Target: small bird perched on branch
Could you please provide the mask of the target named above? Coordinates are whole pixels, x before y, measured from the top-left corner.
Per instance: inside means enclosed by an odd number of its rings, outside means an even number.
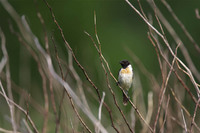
[[[120,63],[122,67],[119,72],[118,79],[118,83],[123,89],[128,96],[128,90],[131,88],[133,80],[133,70],[131,65],[129,61],[125,60],[121,60],[123,61],[120,61]],[[127,105],[128,101],[128,99],[124,93],[123,94],[123,104],[126,105]]]

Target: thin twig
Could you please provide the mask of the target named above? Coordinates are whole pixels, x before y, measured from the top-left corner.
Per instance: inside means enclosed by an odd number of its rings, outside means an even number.
[[[134,108],[132,108],[130,113],[131,121],[131,126],[134,131],[135,131],[136,119],[135,115],[135,111]],[[144,128],[143,127],[143,129],[144,129]]]
[[[150,126],[145,120],[143,116],[141,114],[137,108],[130,99],[127,95],[124,90],[121,86],[119,86],[122,92],[125,94],[129,101],[131,105],[135,110],[138,115],[144,122],[148,127],[149,128],[151,132],[153,132],[152,128]],[[113,75],[111,71],[108,63],[102,54],[101,55],[101,56],[106,65],[108,69],[109,73],[113,79],[114,79],[117,84],[118,81],[117,80]],[[93,39],[89,33],[85,32],[91,39],[93,43],[94,45],[95,43]],[[115,96],[116,95],[112,95],[114,96],[114,101],[116,101]],[[117,109],[122,110],[120,108]],[[124,112],[120,112],[121,114]],[[100,51],[98,50],[97,50],[98,52]],[[113,92],[112,90],[111,93]]]
[[[176,101],[180,106],[186,113],[190,118],[191,116],[188,110],[182,105],[180,101],[177,97],[175,93],[172,89],[171,87],[170,90],[173,96]]]
[[[25,43],[23,43],[30,52],[36,62],[38,66],[38,70],[42,79],[42,86],[44,94],[44,116],[43,127],[42,132],[45,133],[46,133],[48,120],[49,104],[48,95],[46,83],[47,81],[45,80],[47,80],[44,72],[42,68],[42,65],[37,54],[30,48],[30,46]],[[26,21],[25,18],[26,17],[22,16],[22,21],[25,25]]]
[[[11,83],[13,90],[27,101],[30,102],[30,103],[34,109],[38,111],[39,113],[43,115],[44,114],[44,110],[43,106],[42,106],[33,99],[27,91],[23,88],[21,88],[17,85],[11,80]],[[5,80],[5,74],[2,72],[0,76],[1,76],[2,80],[6,81]],[[28,107],[25,108],[28,109]],[[29,114],[28,111],[27,114]]]
[[[29,35],[28,33],[27,35],[27,31],[24,26],[21,20],[20,16],[15,10],[10,3],[6,0],[0,0],[0,1],[2,5],[5,9],[10,15],[14,20],[17,25],[17,26],[19,29],[23,37],[28,43],[32,44],[33,42],[30,36]]]
[[[13,133],[15,131],[11,131],[1,128],[0,126],[0,132],[7,133]],[[20,132],[15,132],[18,133],[22,133]]]
[[[134,53],[135,52],[132,52],[129,48],[125,47],[125,50],[129,55],[135,63],[137,66],[137,67],[143,74],[145,76],[150,80],[155,89],[160,88],[158,83],[154,75],[148,71],[146,67],[145,66],[141,61]]]
[[[183,24],[176,15],[173,11],[171,7],[167,2],[166,0],[161,0],[161,1],[165,6],[171,14],[174,19],[178,24],[181,28],[190,41],[191,41],[195,48],[198,52],[199,53],[200,53],[200,49],[198,45],[191,35],[187,30]]]
[[[11,88],[11,82],[10,73],[9,58],[6,48],[6,39],[4,34],[0,26],[0,32],[1,42],[3,55],[6,61],[5,68],[6,66],[6,79],[7,85],[8,97],[12,100],[13,100],[13,96]],[[9,103],[8,104],[10,110],[11,120],[11,122],[14,133],[16,133],[17,129],[17,127],[15,119],[15,109],[13,105]],[[3,70],[3,67],[2,68]]]
[[[151,42],[151,43],[153,46],[156,52],[156,53],[158,60],[161,72],[162,80],[164,83],[164,77],[163,68],[160,56],[158,50],[157,46],[156,45],[152,39],[151,40],[150,34],[152,33],[149,34],[148,32],[148,38]],[[151,77],[152,77],[152,76],[151,75]],[[155,77],[154,78],[155,80]],[[158,84],[158,83],[157,82],[157,84]]]
[[[25,110],[13,101],[14,100],[9,99],[5,93],[5,91],[2,93],[1,91],[0,94],[6,99],[7,103],[10,103],[14,105],[15,106],[25,114],[25,117],[26,115],[30,123],[34,130],[34,132],[39,133],[34,123],[29,115],[28,115],[26,110]],[[2,85],[1,80],[0,81],[0,86],[2,89],[3,91],[4,89]]]
[[[195,9],[196,18],[199,19],[200,19],[199,11],[198,7],[197,9]]]
[[[165,115],[164,120],[160,128],[160,131],[159,132],[161,133],[162,129],[163,130],[165,123],[167,119],[168,112],[168,108],[170,99],[170,96],[168,94],[168,98],[165,109]]]
[[[184,129],[184,125],[174,117],[172,116],[168,117],[175,122],[177,124],[183,129]]]
[[[57,26],[60,31],[60,33],[64,42],[71,53],[73,57],[73,58],[78,66],[82,71],[84,74],[86,78],[96,91],[97,94],[100,102],[101,99],[101,97],[99,91],[99,90],[93,82],[89,77],[83,66],[80,64],[75,55],[71,47],[67,41],[66,40],[64,36],[62,28],[61,28],[56,19],[51,7],[50,6],[47,2],[46,0],[43,0],[49,9],[52,16],[54,22]],[[111,110],[105,102],[103,103],[105,104],[103,104],[106,108],[109,113],[109,115],[112,122],[113,120]],[[112,123],[113,128],[117,131],[116,126],[115,128],[114,123]]]
[[[67,82],[66,82],[55,72],[52,62],[51,58],[48,53],[44,52],[46,51],[44,50],[39,42],[38,38],[33,34],[28,24],[24,18],[23,22],[24,21],[25,26],[29,32],[29,33],[32,37],[32,38],[34,41],[35,46],[39,52],[40,56],[41,54],[41,58],[43,57],[47,64],[48,68],[48,69],[55,80],[56,80],[64,87],[67,92],[69,92],[69,93],[74,100],[77,105],[95,125],[98,121],[94,116],[83,104],[79,98],[74,92]],[[106,133],[108,132],[106,130],[100,123],[99,127],[101,131],[101,132]],[[81,121],[85,128],[90,132],[91,132],[87,126],[83,121]]]
[[[109,80],[108,73],[103,63],[102,57],[103,57],[101,49],[101,44],[97,33],[96,22],[96,14],[94,11],[94,20],[95,30],[95,34],[98,44],[99,47],[98,48],[95,42],[94,44],[94,41],[89,33],[85,32],[90,38],[92,40],[93,44],[98,52],[99,53],[99,57],[101,62],[101,65],[104,71],[106,78],[106,82],[109,89],[113,97],[115,105],[116,105],[122,116],[130,131],[131,132],[133,133],[134,132],[131,128],[122,110],[119,106],[118,102],[116,100],[115,94],[111,87]]]
[[[200,92],[199,87],[198,87],[196,82],[190,69],[176,56],[169,44],[163,35],[148,22],[149,21],[145,19],[142,15],[129,1],[130,0],[125,0],[134,11],[141,17],[148,26],[152,28],[152,30],[156,32],[162,39],[166,45],[170,52],[176,59],[177,60],[179,61],[182,66],[186,69],[190,76],[189,76],[191,81],[193,84],[197,92],[198,97],[200,94]],[[178,45],[180,42],[179,40]],[[189,65],[191,65],[190,62]]]
[[[156,127],[160,112],[161,106],[164,96],[167,86],[170,76],[174,66],[174,64],[176,60],[175,56],[173,60],[174,61],[172,61],[170,70],[167,76],[162,90],[161,88],[162,91],[163,89],[161,97],[159,101],[158,110],[156,116],[156,118],[154,124],[154,133],[156,132]],[[179,44],[176,49],[176,52],[178,48],[180,44]]]
[[[0,30],[1,44],[1,48],[3,55],[3,56],[0,63],[0,75],[2,72],[4,67],[5,67],[8,60],[7,56],[6,58],[7,53],[5,44],[6,42],[5,36],[1,29],[1,28],[0,26]]]
[[[75,133],[73,125],[71,118],[70,117],[70,122],[72,129],[73,133]]]
[[[103,92],[102,98],[100,103],[98,116],[99,122],[100,123],[101,123],[101,119],[102,107],[104,100],[105,96],[105,92]],[[96,133],[99,133],[100,132],[98,128],[98,123],[96,126],[95,124],[95,129]]]
[[[43,30],[44,34],[45,46],[47,52],[50,56],[49,46],[49,43],[47,33],[46,26],[43,18],[40,12],[39,11],[37,0],[34,0],[36,9],[37,11],[37,17],[39,18],[40,22],[42,25]],[[53,83],[52,79],[53,80],[51,75],[49,71],[48,73],[49,81],[49,87],[51,96],[50,94],[50,96],[53,109],[56,121],[56,128],[58,125],[57,121],[58,119],[57,111],[56,109],[55,98],[53,90],[53,85],[52,81]],[[47,98],[48,100],[48,97]],[[43,131],[44,133],[44,130]]]
[[[190,90],[190,88],[188,88],[184,81],[181,79],[181,75],[180,77],[175,69],[173,69],[174,74],[175,74],[179,81],[188,93],[191,97],[194,102],[197,103],[197,100],[196,99]],[[157,45],[159,50],[159,51],[161,55],[168,65],[170,68],[171,66],[171,65],[168,60],[164,55],[160,47],[160,45]],[[153,37],[152,33],[150,33],[151,37],[153,38],[156,43],[157,44],[158,44],[158,42],[154,36]],[[152,43],[151,39],[150,40]],[[200,109],[200,104],[199,107]]]
[[[197,109],[199,105],[200,101],[200,97],[195,107],[194,114],[192,118],[191,127],[190,131],[192,132],[192,128],[195,122],[196,112],[197,114]]]
[[[71,72],[76,81],[78,90],[79,90],[81,100],[82,100],[86,107],[90,110],[91,110],[89,106],[84,92],[83,87],[83,83],[75,69],[74,70],[73,64],[73,60],[72,55],[68,49],[68,60],[69,64],[68,62],[69,69]]]
[[[149,128],[151,132],[153,132],[152,128],[151,128],[147,122],[146,122],[144,118],[141,114],[137,108],[130,99],[127,95],[124,90],[121,86],[119,86],[122,91],[128,99],[131,105],[135,110],[136,112],[139,116],[144,122],[148,127]],[[105,63],[109,72],[109,73],[113,79],[114,79],[116,83],[118,82],[116,78],[114,76],[111,71],[108,63],[102,54],[101,52],[101,57]],[[95,43],[93,39],[89,33],[85,32],[91,39],[93,43],[94,45]],[[98,52],[99,54],[99,50],[97,50]]]
[[[29,133],[33,133],[29,126],[27,122],[27,120],[23,119],[23,122],[27,129]]]
[[[31,48],[25,43],[22,44],[25,44],[26,47],[30,52],[33,57],[36,61],[36,62],[39,62],[39,58],[38,60],[37,56]],[[84,124],[86,128],[90,133],[91,131],[90,130],[83,121],[78,113],[78,112],[76,109],[75,112],[76,113],[78,117],[81,122],[82,124],[83,122],[83,126]],[[38,67],[40,71],[41,67],[41,66]],[[25,19],[22,21],[27,21]],[[19,37],[18,35],[19,39],[21,39],[20,36]],[[38,41],[35,42],[40,43]],[[28,24],[25,22],[24,22],[24,23]],[[71,106],[74,107],[74,106],[75,105]],[[27,24],[26,26],[28,27]],[[33,36],[35,37],[34,34]],[[39,64],[40,63],[38,63],[38,64]],[[44,114],[45,116],[45,113]]]
[[[200,91],[194,78],[193,75],[194,73],[194,76],[198,79],[196,80],[200,81],[200,74],[193,62],[187,50],[184,45],[184,44],[178,35],[170,24],[161,12],[157,7],[155,3],[154,4],[154,0],[147,0],[147,1],[155,12],[156,9],[156,12],[155,13],[157,14],[161,21],[164,25],[175,41],[178,46],[179,43],[183,44],[180,47],[181,52],[182,52],[185,59],[189,67],[189,68],[178,58],[176,56],[178,63],[179,61],[181,65],[186,69],[189,74],[189,76],[191,80],[191,81],[195,87],[198,96],[200,95]],[[158,35],[162,38],[169,50],[172,55],[175,56],[175,54],[174,54],[172,49],[167,41],[164,36],[162,36]]]
[[[58,133],[59,131],[60,123],[61,119],[61,115],[62,111],[61,110],[63,103],[65,95],[65,90],[63,87],[62,95],[59,103],[58,114],[58,118],[56,120],[56,124],[55,133]],[[57,49],[53,36],[51,36],[51,39],[54,46],[54,48],[56,59],[58,64],[62,79],[65,80],[64,77],[63,71],[61,65],[60,60],[58,56],[58,52]]]
[[[113,97],[114,101],[114,102],[122,116],[130,131],[133,132],[133,131],[130,126],[122,110],[119,106],[118,102],[116,101],[116,97],[113,90],[112,89],[109,81],[108,74],[106,70],[102,60],[102,56],[103,56],[101,52],[100,54],[100,51],[96,44],[95,45],[94,41],[89,33],[85,32],[92,40],[93,43],[99,54],[99,55],[101,62],[102,67],[106,76],[106,82],[109,89]]]
[[[181,111],[181,113],[183,120],[185,131],[187,133],[188,131],[185,118],[183,112],[182,108]]]
[[[148,94],[148,107],[146,117],[145,119],[148,124],[150,123],[153,112],[153,92],[150,91]],[[142,131],[140,132],[145,133],[147,132],[147,126],[143,127]]]
[[[102,107],[105,96],[105,92],[103,92],[102,99],[100,103],[98,116],[99,120],[100,121],[101,121],[101,117]]]
[[[80,121],[83,125],[88,131],[89,132],[91,133],[92,132],[88,127],[87,125],[83,120],[75,107],[74,103],[71,96],[68,91],[67,92],[65,87],[63,90],[63,91],[61,99],[59,105],[59,111],[58,118],[56,122],[56,126],[57,124],[55,131],[57,133],[59,131],[59,127],[61,119],[61,107],[62,107],[65,94],[65,91],[70,101],[71,105],[77,116]],[[63,71],[61,65],[57,50],[57,48],[55,44],[53,37],[52,39],[54,46],[56,55],[56,59],[58,63],[61,74],[61,75],[63,82],[65,78],[64,77]]]
[[[45,133],[47,132],[47,127],[48,119],[49,105],[48,95],[46,83],[46,77],[41,67],[41,63],[40,65],[39,60],[36,59],[36,61],[38,64],[38,69],[40,74],[42,78],[42,87],[43,85],[42,89],[43,87],[44,99],[44,103],[45,113],[44,111],[45,115],[44,113],[44,119],[42,132]]]

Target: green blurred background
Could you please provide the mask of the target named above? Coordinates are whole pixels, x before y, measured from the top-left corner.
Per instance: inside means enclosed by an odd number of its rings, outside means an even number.
[[[103,90],[107,90],[104,78],[103,71],[100,64],[99,56],[89,37],[83,32],[86,31],[95,39],[94,24],[94,11],[96,12],[97,20],[97,28],[98,34],[102,47],[102,51],[105,58],[106,58],[115,77],[117,77],[120,68],[119,61],[125,59],[129,60],[133,65],[134,70],[140,75],[140,79],[143,87],[145,102],[147,99],[147,93],[152,90],[149,86],[147,77],[141,73],[135,64],[130,55],[125,48],[129,49],[133,53],[137,56],[147,69],[150,72],[154,74],[156,78],[161,78],[159,66],[154,47],[152,45],[147,36],[148,28],[141,18],[131,8],[125,1],[115,0],[48,0],[49,5],[51,6],[58,22],[63,30],[66,39],[74,51],[77,58],[85,68],[91,78],[98,87]],[[8,51],[9,57],[11,76],[12,79],[15,83],[23,88],[27,88],[27,91],[31,93],[32,97],[36,97],[36,101],[40,102],[42,99],[42,89],[33,89],[41,87],[41,79],[37,69],[37,65],[33,59],[29,57],[28,58],[28,52],[25,52],[21,55],[20,51],[26,51],[19,42],[16,36],[11,33],[9,27],[9,22],[13,25],[15,30],[18,31],[17,27],[12,19],[0,4],[0,25],[6,37],[6,46]],[[48,34],[52,55],[55,55],[50,37],[54,37],[60,55],[63,60],[67,60],[68,54],[58,29],[53,21],[49,10],[42,0],[38,0],[36,5],[34,0],[9,0],[10,3],[20,15],[25,15],[26,18],[33,32],[40,40],[44,45],[44,33],[40,22],[36,13],[36,8],[37,6],[44,19]],[[196,41],[198,43],[200,43],[200,20],[197,19],[195,13],[195,9],[200,7],[200,1],[196,0],[178,0],[180,1],[169,0],[168,2],[178,17],[188,30]],[[160,1],[157,0],[156,3],[159,8],[167,19],[175,29],[187,48],[198,70],[200,70],[200,63],[199,56],[192,44],[185,36],[178,24],[173,19],[171,15]],[[29,70],[31,70],[29,74],[30,78],[29,83],[23,82],[20,76],[21,69],[21,61],[23,56],[27,56],[24,59],[30,59],[24,65],[28,64]],[[3,127],[7,127],[7,122],[5,122],[5,113],[7,109],[6,103],[0,102],[0,124]],[[153,11],[145,0],[140,0],[145,13],[153,16],[153,21],[156,23]],[[74,66],[84,83],[88,84],[83,74],[76,64]],[[165,29],[168,40],[174,49],[176,45],[171,38],[166,29]],[[106,101],[111,102],[109,91],[106,95]],[[139,8],[137,1],[131,1],[132,4]],[[113,89],[117,88],[113,80],[110,81],[113,86]],[[121,96],[121,91],[116,89],[117,96]],[[19,99],[19,95],[14,92],[15,99]],[[182,58],[181,52],[178,53],[179,57]],[[4,101],[4,99],[0,96],[0,101]],[[160,28],[155,23],[155,27]],[[0,57],[2,57],[2,53],[0,51]],[[188,84],[192,86],[190,82]]]

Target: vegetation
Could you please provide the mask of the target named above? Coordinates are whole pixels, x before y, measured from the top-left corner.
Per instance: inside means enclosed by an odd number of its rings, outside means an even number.
[[[200,76],[200,54],[199,37],[200,32],[198,23],[200,18],[199,11],[195,6],[200,4],[198,1],[184,1],[178,2],[162,0],[158,1],[149,0],[143,1],[83,1],[53,1],[49,0],[37,1],[14,1],[0,0],[1,5],[0,12],[1,19],[0,26],[1,51],[0,56],[0,132],[10,133],[35,132],[33,133],[70,132],[100,132],[104,133],[118,132],[122,133],[133,132],[151,132],[155,133],[160,132],[188,132],[193,133],[200,132],[200,92],[199,88]],[[129,104],[125,107],[122,102],[122,98],[123,88],[116,85],[117,81],[118,71],[120,68],[119,60],[127,59],[132,63],[134,71],[134,82],[132,88],[129,92]]]

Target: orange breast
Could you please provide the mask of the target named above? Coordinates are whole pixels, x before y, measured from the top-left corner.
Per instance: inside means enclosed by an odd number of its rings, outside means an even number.
[[[125,69],[122,68],[121,71],[122,74],[127,74],[131,73],[130,69],[128,67]]]

